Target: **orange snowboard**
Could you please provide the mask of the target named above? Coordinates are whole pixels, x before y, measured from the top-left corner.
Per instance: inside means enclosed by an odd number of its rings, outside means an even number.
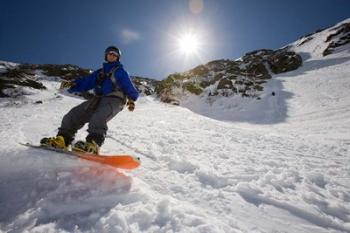
[[[129,155],[94,155],[81,153],[75,152],[70,152],[73,154],[79,157],[80,158],[104,164],[107,164],[114,167],[126,169],[132,169],[137,168],[140,164],[140,159]]]
[[[83,159],[100,163],[109,165],[117,168],[128,169],[134,169],[140,166],[140,158],[129,155],[95,155],[76,152],[70,151],[66,151],[59,149],[55,148],[45,147],[38,145],[33,145],[29,143],[19,143],[22,145],[34,148],[48,150],[66,154],[78,157]]]

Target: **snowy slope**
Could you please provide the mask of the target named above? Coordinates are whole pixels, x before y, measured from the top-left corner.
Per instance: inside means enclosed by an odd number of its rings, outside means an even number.
[[[350,24],[350,18],[330,28],[315,34],[312,40],[298,47],[299,41],[292,44],[293,50],[304,57],[304,62],[303,67],[294,72],[278,76],[277,80],[284,84],[282,90],[283,94],[289,96],[286,102],[288,110],[288,117],[286,121],[297,130],[298,133],[303,133],[313,137],[317,136],[317,140],[334,140],[339,142],[346,143],[350,143],[350,97],[348,93],[350,88],[349,74],[350,64],[349,58],[350,50],[350,43],[340,47],[333,54],[323,57],[322,53],[327,45],[325,42],[330,34],[334,33],[334,29],[346,23]]]
[[[345,84],[344,89],[348,88],[346,77],[347,71],[340,66],[340,70],[333,66],[330,70],[326,67],[341,64],[349,60],[347,56],[350,48],[350,19],[347,19],[330,28],[303,37],[279,50],[295,52],[303,58],[303,65],[297,69],[297,72],[289,72],[282,75],[274,75],[270,69],[271,78],[268,83],[263,85],[264,89],[261,93],[254,93],[260,98],[241,98],[240,94],[230,95],[226,99],[221,96],[213,96],[209,93],[215,92],[217,84],[212,85],[208,88],[200,95],[195,95],[180,89],[176,96],[180,101],[181,106],[188,108],[195,112],[215,119],[238,122],[247,122],[257,124],[272,124],[284,122],[293,109],[289,108],[288,101],[292,94],[284,90],[286,79],[281,79],[278,77],[293,77],[299,81],[297,90],[299,95],[303,97],[313,105],[315,101],[320,102],[320,100],[314,100],[314,98],[322,98],[322,101],[329,101],[329,97],[333,98],[333,101],[347,96],[346,92],[342,91],[338,92],[338,85],[341,86],[340,82]],[[300,78],[301,74],[318,68],[319,73],[315,72],[312,79],[308,75],[304,78]],[[317,87],[310,85],[303,88],[305,82],[319,82]],[[217,74],[215,68],[209,68],[210,72],[216,75],[212,76],[220,76],[221,70]],[[328,83],[334,83],[333,88],[322,88],[326,85],[333,85]],[[336,81],[333,77],[334,73],[340,77]],[[261,53],[268,51],[274,52],[271,50],[256,50]],[[231,68],[225,69],[229,74]],[[320,74],[326,78],[320,79]],[[329,55],[324,56],[326,50]],[[256,51],[247,54],[255,54]],[[305,104],[297,104],[301,107]]]
[[[12,68],[17,66],[18,65],[17,63],[9,62],[4,61],[0,60],[0,72],[6,69],[7,68]]]
[[[296,71],[274,76],[267,86],[267,90],[276,92],[275,96],[266,94],[259,103],[249,103],[249,117],[243,103],[239,112],[232,121],[233,111],[219,112],[225,121],[218,120],[218,112],[213,112],[212,118],[197,114],[183,107],[167,105],[159,102],[150,97],[142,97],[137,103],[135,112],[131,113],[125,110],[109,123],[109,134],[102,149],[103,153],[129,153],[142,158],[142,167],[130,172],[122,171],[55,153],[25,148],[16,142],[38,142],[41,137],[55,135],[63,114],[83,100],[57,92],[58,83],[42,78],[47,90],[28,90],[29,95],[16,99],[0,99],[0,232],[204,232],[281,232],[295,233],[318,232],[350,232],[350,99],[349,95],[350,51],[346,48],[325,57],[319,56],[315,49],[323,41],[322,32],[316,36],[320,41],[313,40],[295,49],[304,55],[304,66]],[[85,127],[77,136],[80,140],[86,136]],[[41,99],[43,104],[34,104]]]

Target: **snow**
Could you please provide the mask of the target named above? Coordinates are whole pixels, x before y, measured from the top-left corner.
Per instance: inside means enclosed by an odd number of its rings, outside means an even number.
[[[142,164],[140,168],[132,171],[125,171],[56,153],[31,149],[21,146],[18,142],[38,142],[42,137],[55,135],[65,112],[83,100],[65,93],[56,93],[60,83],[40,76],[48,90],[31,90],[31,94],[13,99],[0,99],[0,232],[204,232],[262,232],[307,233],[350,232],[350,98],[348,94],[350,86],[350,53],[346,50],[320,58],[311,40],[303,45],[305,54],[309,54],[302,67],[295,71],[274,76],[272,80],[266,84],[265,93],[261,100],[225,98],[216,100],[210,105],[202,99],[192,99],[188,103],[196,106],[174,106],[161,103],[151,97],[143,97],[138,101],[134,112],[123,111],[110,121],[107,139],[102,149],[103,153],[129,153],[141,158]],[[86,127],[77,134],[78,140],[86,137]],[[41,99],[43,104],[34,104]],[[275,91],[276,95],[272,96],[270,91]]]

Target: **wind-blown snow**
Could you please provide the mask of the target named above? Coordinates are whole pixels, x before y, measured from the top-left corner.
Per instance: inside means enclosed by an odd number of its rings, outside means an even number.
[[[204,232],[289,232],[293,233],[314,232],[350,232],[350,95],[350,54],[347,49],[341,52],[322,58],[309,53],[302,67],[295,71],[275,76],[267,85],[266,89],[277,92],[274,97],[267,92],[261,101],[254,103],[256,114],[245,117],[242,113],[232,116],[232,111],[222,112],[224,119],[231,121],[220,121],[215,114],[212,118],[197,114],[185,108],[161,103],[150,97],[143,97],[137,102],[135,113],[125,110],[110,122],[108,135],[102,153],[127,153],[141,157],[142,165],[139,169],[127,172],[56,153],[31,149],[21,146],[18,142],[38,142],[42,137],[55,135],[64,114],[72,107],[80,103],[81,99],[56,92],[59,84],[53,81],[43,81],[49,90],[42,91],[30,90],[34,94],[18,99],[2,99],[0,115],[0,232]],[[86,136],[85,127],[76,137],[82,139]],[[42,100],[44,104],[33,104],[38,100]],[[249,115],[254,113],[254,108],[250,108]]]

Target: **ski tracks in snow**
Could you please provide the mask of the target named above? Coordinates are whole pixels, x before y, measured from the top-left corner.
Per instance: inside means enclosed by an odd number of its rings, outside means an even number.
[[[115,152],[128,153],[141,157],[142,167],[130,173],[121,173],[103,166],[52,153],[47,157],[47,152],[30,150],[17,144],[18,140],[35,142],[44,136],[54,135],[64,113],[80,101],[70,97],[49,98],[41,105],[26,104],[20,107],[13,106],[1,112],[1,138],[2,142],[1,173],[1,229],[19,232],[26,230],[41,232],[51,230],[61,232],[214,232],[350,232],[348,223],[350,214],[349,158],[345,151],[336,144],[318,144],[298,136],[281,132],[272,127],[217,121],[194,113],[184,108],[162,104],[150,98],[141,98],[134,113],[123,111],[109,123],[109,133],[102,151],[108,153]],[[78,135],[78,140],[86,134],[83,129]]]
[[[264,228],[266,223],[272,220],[274,228],[267,230],[288,229],[293,222],[282,222],[279,217],[267,214],[265,209],[272,209],[283,216],[293,216],[295,223],[295,229],[291,228],[290,232],[307,232],[314,228],[321,232],[328,232],[329,230],[349,232],[349,227],[345,223],[349,222],[350,207],[347,203],[350,197],[348,179],[350,169],[345,165],[349,158],[344,154],[339,155],[337,148],[327,145],[310,144],[303,139],[290,135],[279,135],[274,132],[266,133],[265,128],[260,131],[255,127],[241,126],[217,121],[194,114],[186,109],[149,102],[140,106],[136,115],[131,119],[127,119],[128,123],[119,122],[118,130],[111,130],[112,138],[123,146],[128,145],[128,149],[133,149],[144,161],[143,167],[137,172],[152,189],[183,202],[188,202],[214,219],[219,215],[221,231],[228,227],[239,231],[248,232],[254,229],[243,219],[251,219],[253,215],[262,220],[254,222],[255,226]],[[151,113],[153,118],[143,118]],[[145,127],[139,127],[141,121]],[[130,127],[134,129],[130,135]]]

